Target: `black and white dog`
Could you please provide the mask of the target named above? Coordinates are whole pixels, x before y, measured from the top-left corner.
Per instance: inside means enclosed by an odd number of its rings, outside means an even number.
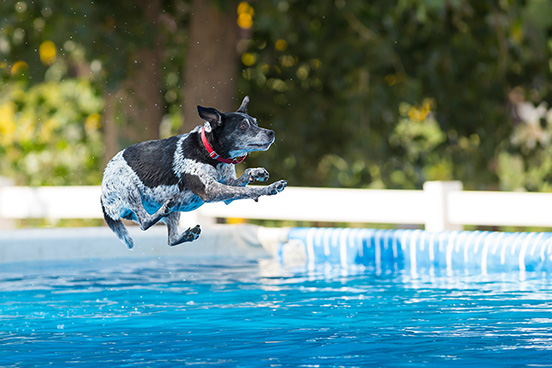
[[[247,114],[248,97],[246,96],[238,110],[231,113],[222,113],[215,109],[198,106],[199,115],[205,122],[203,126],[198,126],[189,133],[160,140],[147,141],[135,144],[117,153],[108,164],[104,172],[101,193],[101,203],[106,223],[129,248],[133,247],[133,241],[121,220],[122,218],[136,221],[142,230],[146,230],[161,220],[168,226],[168,244],[172,246],[198,239],[201,230],[198,225],[179,234],[177,226],[180,218],[180,212],[195,210],[206,202],[224,201],[228,204],[234,200],[250,198],[255,200],[264,195],[274,195],[282,191],[288,183],[283,179],[265,187],[245,187],[249,182],[268,180],[269,174],[264,168],[254,168],[246,169],[243,175],[237,179],[234,165],[243,161],[249,152],[267,150],[274,141],[275,137],[274,131],[259,127],[255,118]]]

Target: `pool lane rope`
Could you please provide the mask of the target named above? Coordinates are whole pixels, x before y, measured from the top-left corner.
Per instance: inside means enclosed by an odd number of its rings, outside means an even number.
[[[420,272],[472,273],[476,272],[485,275],[491,272],[502,272],[517,271],[521,273],[532,272],[543,272],[552,273],[552,233],[544,232],[514,232],[462,231],[430,232],[422,230],[397,230],[338,228],[291,228],[288,233],[287,241],[280,243],[277,253],[278,258],[285,263],[304,262],[310,269],[322,264],[329,264],[344,267],[356,265],[372,267],[377,271],[408,269],[413,276]]]

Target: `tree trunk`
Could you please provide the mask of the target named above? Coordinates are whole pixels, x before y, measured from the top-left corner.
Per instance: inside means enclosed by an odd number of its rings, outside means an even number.
[[[105,154],[104,159],[106,163],[124,146],[146,140],[159,139],[159,128],[164,112],[164,102],[162,93],[161,72],[161,56],[163,49],[163,44],[158,31],[159,19],[161,12],[161,0],[135,0],[136,4],[142,9],[146,20],[150,23],[151,28],[155,30],[154,45],[137,51],[129,62],[130,67],[128,79],[121,84],[116,91],[106,91],[105,96],[104,136]],[[121,123],[116,123],[116,119],[121,119]]]
[[[239,39],[239,28],[236,22],[236,8],[237,2],[231,1],[225,3],[226,12],[206,0],[193,0],[190,21],[189,46],[187,54],[183,90],[183,121],[182,132],[187,132],[200,123],[196,106],[201,105],[208,107],[214,107],[222,111],[235,111],[240,104],[234,100],[236,90],[236,81],[238,69],[238,61],[237,43]]]
[[[119,149],[118,140],[118,134],[115,121],[116,117],[116,113],[115,102],[117,97],[115,91],[111,91],[104,94],[105,101],[104,116],[103,130],[104,150],[104,166],[108,163],[113,156],[117,153]]]
[[[163,101],[161,82],[159,76],[160,63],[156,50],[141,50],[135,56],[137,68],[129,81],[130,91],[128,97],[130,121],[135,136],[140,140],[159,139],[159,128],[164,112],[164,99]]]
[[[161,84],[161,55],[163,51],[162,42],[159,30],[159,19],[161,12],[161,0],[136,0],[137,5],[141,8],[144,13],[146,19],[155,33],[153,46],[139,50],[135,56],[135,60],[130,64],[135,68],[131,72],[129,81],[131,90],[130,101],[135,100],[130,111],[134,112],[132,119],[134,130],[142,140],[155,139],[159,139],[159,128],[164,112],[164,103]]]

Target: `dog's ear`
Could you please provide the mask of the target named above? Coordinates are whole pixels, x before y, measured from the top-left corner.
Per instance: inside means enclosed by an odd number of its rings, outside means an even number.
[[[245,96],[240,106],[237,111],[238,112],[243,113],[247,113],[247,106],[249,102],[250,101],[249,96]]]
[[[221,124],[221,119],[222,113],[221,113],[217,110],[213,108],[206,108],[198,105],[197,107],[199,115],[202,119],[210,123],[211,123],[212,127],[214,127]]]

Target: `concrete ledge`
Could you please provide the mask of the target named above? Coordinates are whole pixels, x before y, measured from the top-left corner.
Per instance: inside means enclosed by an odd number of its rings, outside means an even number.
[[[267,251],[262,247],[257,235],[259,227],[252,225],[215,225],[202,229],[202,234],[197,241],[173,247],[167,246],[167,235],[165,226],[157,226],[144,232],[136,227],[129,227],[129,231],[135,242],[134,250],[128,250],[107,227],[84,228],[23,229],[0,231],[0,263],[51,260],[101,258],[166,257],[236,257],[250,259],[268,257]]]

